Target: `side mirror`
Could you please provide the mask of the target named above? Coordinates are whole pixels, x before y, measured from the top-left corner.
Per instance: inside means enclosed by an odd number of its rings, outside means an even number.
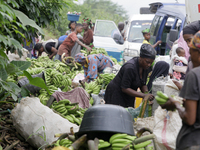
[[[176,41],[178,37],[178,31],[175,29],[170,29],[169,36],[169,41],[172,42]]]

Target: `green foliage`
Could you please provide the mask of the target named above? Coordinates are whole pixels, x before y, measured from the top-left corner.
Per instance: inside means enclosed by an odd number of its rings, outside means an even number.
[[[39,78],[32,78],[29,73],[25,71],[31,64],[30,62],[23,61],[15,61],[9,62],[6,52],[10,51],[11,52],[17,52],[21,57],[22,53],[21,50],[24,43],[24,39],[31,41],[31,37],[35,37],[37,33],[44,34],[43,30],[38,26],[45,27],[49,24],[54,25],[55,20],[59,20],[59,17],[61,8],[67,4],[64,0],[0,0],[0,18],[1,22],[0,27],[0,94],[5,92],[4,97],[11,95],[14,100],[17,100],[17,96],[22,89],[18,87],[16,83],[14,83],[14,79],[9,75],[16,75],[14,76],[22,75],[24,71],[25,75],[30,79],[30,83],[36,86],[41,87],[45,89],[50,93],[43,80]],[[28,92],[23,90],[23,94],[24,93]]]
[[[38,77],[33,78],[29,73],[30,72],[24,71],[24,75],[28,78],[30,84],[35,85],[33,86],[38,86],[39,87],[47,90],[48,94],[51,94],[49,95],[53,94],[50,92],[43,79]]]
[[[56,22],[56,28],[53,28],[50,26],[47,27],[47,31],[49,31],[58,38],[60,36],[65,34],[67,30],[69,30],[68,26],[69,22],[67,19],[67,12],[74,12],[72,11],[82,12],[81,16],[80,17],[79,22],[82,23],[82,19],[85,17],[89,17],[91,18],[93,23],[95,23],[96,19],[107,20],[111,20],[115,22],[117,24],[120,22],[122,22],[128,19],[127,13],[122,6],[116,4],[109,0],[85,0],[83,4],[80,5],[78,4],[73,3],[73,0],[70,0],[68,1],[69,7],[65,7],[60,11],[61,15],[61,19]],[[58,37],[58,32],[60,32],[59,36]]]

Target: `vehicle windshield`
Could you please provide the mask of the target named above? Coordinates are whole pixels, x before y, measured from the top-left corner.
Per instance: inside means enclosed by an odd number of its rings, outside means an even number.
[[[128,41],[131,42],[138,43],[142,43],[144,39],[142,32],[142,30],[147,29],[145,28],[150,28],[151,22],[151,20],[136,20],[131,22],[131,26],[128,37]]]
[[[110,37],[114,37],[112,36],[116,33],[120,34],[118,30],[116,24],[115,26],[114,22],[110,21],[97,21],[95,25],[95,36]]]

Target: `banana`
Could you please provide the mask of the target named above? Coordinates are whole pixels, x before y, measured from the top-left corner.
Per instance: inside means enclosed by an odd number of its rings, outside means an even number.
[[[69,116],[65,116],[66,119],[71,122],[74,123],[74,120],[71,116],[67,115]]]
[[[56,109],[55,110],[66,105],[63,104],[60,104],[59,106],[58,104],[52,109]]]
[[[65,116],[68,112],[68,110],[64,110],[66,111],[61,114]]]
[[[127,134],[126,134],[116,133],[118,134],[114,134],[113,137],[112,135],[109,141],[111,144],[114,139],[119,139],[123,138],[127,136]]]
[[[128,135],[124,138],[127,139],[128,139],[132,141],[136,139],[136,136],[132,136]]]
[[[168,100],[169,97],[164,93],[161,91],[157,91],[157,95],[162,98],[166,100]]]
[[[143,148],[149,145],[149,143],[150,145],[152,141],[150,140],[148,141],[146,141],[139,144],[135,145],[134,146],[135,149]]]
[[[113,146],[111,147],[117,147],[122,148],[126,146],[126,145],[130,143],[115,143],[111,145]]]
[[[132,142],[131,140],[125,139],[114,139],[111,144],[120,143],[124,143],[125,144],[126,142],[126,145]]]
[[[168,101],[158,96],[155,96],[155,98],[160,105],[161,103],[161,105],[166,103]]]
[[[61,113],[65,112],[66,108],[63,106],[55,110]]]
[[[110,143],[105,141],[104,142],[100,142],[98,145],[98,149],[105,148],[110,146]]]

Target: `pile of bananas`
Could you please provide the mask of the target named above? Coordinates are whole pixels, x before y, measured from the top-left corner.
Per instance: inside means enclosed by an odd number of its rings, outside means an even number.
[[[76,103],[71,104],[71,102],[69,100],[65,99],[63,100],[62,100],[58,102],[53,102],[52,107],[56,112],[58,112],[61,116],[65,118],[69,121],[78,125],[80,125],[82,121],[82,118],[86,110],[87,109],[84,109],[80,108],[78,104]]]
[[[114,79],[116,75],[112,73],[103,73],[105,74],[101,74],[100,73],[99,78],[103,80],[103,82],[107,85]]]
[[[55,147],[60,146],[66,147],[70,147],[72,143],[72,141],[68,139],[63,139],[61,140],[57,140],[55,144],[54,145]]]
[[[80,52],[85,54],[85,56],[95,54],[100,54],[100,53],[105,55],[108,56],[108,55],[107,51],[103,48],[93,48],[91,52],[89,54],[88,52],[84,50],[80,50]]]
[[[98,85],[97,82],[93,82],[95,81],[89,83],[85,83],[85,89],[88,94],[93,94],[91,93],[95,94],[99,94],[101,87],[101,85]]]
[[[99,140],[99,143],[98,148],[101,150],[105,149],[111,146],[112,148],[112,150],[120,150],[127,146],[131,150],[145,150],[145,148],[149,150],[153,150],[153,146],[146,147],[153,141],[149,140],[135,145],[132,144],[133,142],[136,138],[136,136],[131,136],[126,134],[122,134],[118,133],[119,134],[115,134],[110,138],[109,142],[101,140]]]
[[[169,97],[161,91],[157,91],[157,96],[156,94],[155,98],[159,105],[163,105],[164,104],[168,101]]]

